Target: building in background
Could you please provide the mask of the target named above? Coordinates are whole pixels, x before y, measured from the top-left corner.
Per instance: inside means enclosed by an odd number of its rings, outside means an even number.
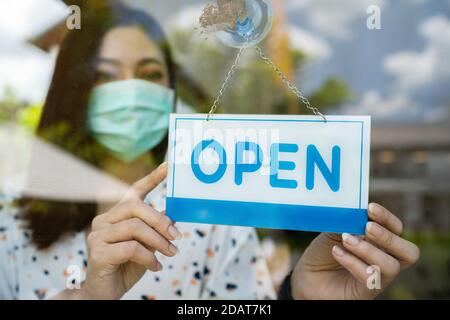
[[[372,130],[371,175],[370,192],[371,200],[379,202],[400,216],[408,230],[423,231],[429,230],[438,231],[450,231],[450,125],[404,124],[396,124],[394,125],[375,125]]]

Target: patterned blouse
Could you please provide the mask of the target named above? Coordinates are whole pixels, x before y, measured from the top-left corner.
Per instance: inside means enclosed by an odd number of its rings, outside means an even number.
[[[173,242],[180,250],[175,257],[166,257],[156,252],[164,270],[157,272],[147,271],[141,279],[125,294],[124,299],[273,299],[275,296],[265,260],[263,256],[255,230],[251,228],[182,223],[177,223],[177,227],[183,234],[183,238]],[[30,241],[30,232],[24,228],[18,215],[19,209],[4,205],[0,210],[0,299],[49,299],[67,288],[76,290],[76,284],[84,280],[87,263],[87,255],[86,236],[85,232],[67,234],[46,250],[38,250]],[[164,186],[162,184],[148,196],[146,202],[160,210],[164,208],[165,200]]]

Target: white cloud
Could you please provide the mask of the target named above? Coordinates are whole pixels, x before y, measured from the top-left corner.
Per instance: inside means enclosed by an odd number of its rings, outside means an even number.
[[[421,119],[426,122],[435,122],[439,120],[444,116],[447,109],[443,108],[435,108],[424,111],[423,107],[415,103],[408,96],[405,92],[395,92],[394,94],[384,97],[378,91],[370,90],[365,92],[358,103],[345,106],[341,109],[341,113],[349,115],[371,115],[374,121],[387,121],[395,119],[395,120],[406,121],[414,119]]]
[[[343,39],[351,37],[351,23],[356,19],[362,17],[366,17],[366,10],[368,6],[373,5],[384,6],[386,0],[301,0],[287,0],[287,8],[291,11],[295,11],[297,12],[304,11],[312,28],[316,31],[324,35]]]
[[[396,87],[401,90],[411,90],[437,81],[450,80],[450,20],[441,14],[427,19],[419,26],[419,31],[426,41],[426,45],[424,50],[420,52],[415,52],[407,51],[395,53],[386,57],[383,65],[386,71],[394,76]]]
[[[396,78],[395,83],[399,89],[408,89],[423,85],[431,80],[433,76],[433,58],[430,52],[419,53],[405,52],[399,52],[386,57],[383,64],[385,70]]]
[[[352,115],[370,115],[374,121],[383,121],[395,119],[410,119],[416,117],[422,110],[420,107],[409,100],[408,96],[401,93],[386,97],[381,96],[379,92],[374,90],[370,90],[365,92],[358,103],[345,106],[340,110],[343,114]]]
[[[413,110],[414,106],[410,102],[406,96],[402,95],[395,95],[391,97],[387,98],[383,98],[378,91],[374,90],[370,90],[364,93],[359,102],[355,105],[349,105],[343,108],[345,114],[368,114],[372,116],[377,119],[388,119],[394,115],[402,111],[409,105]]]
[[[361,108],[370,114],[374,115],[380,118],[388,118],[393,115],[397,114],[401,111],[405,111],[404,108],[409,105],[412,110],[414,107],[406,96],[400,94],[398,95],[394,95],[386,99],[380,96],[380,94],[376,91],[367,91],[363,96],[360,103]]]
[[[319,37],[315,35],[304,30],[294,26],[290,26],[288,30],[289,34],[290,42],[291,46],[302,51],[308,55],[315,59],[325,59],[329,57],[331,53],[331,49],[327,42]]]

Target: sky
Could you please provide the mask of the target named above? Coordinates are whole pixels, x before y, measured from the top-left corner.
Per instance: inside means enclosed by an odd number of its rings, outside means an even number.
[[[418,121],[437,122],[449,111],[450,101],[450,1],[416,0],[351,0],[341,1],[321,0],[288,0],[290,21],[298,21],[295,27],[308,30],[328,46],[330,52],[327,58],[317,63],[308,70],[307,79],[308,89],[312,90],[328,76],[334,74],[346,80],[357,94],[357,101],[339,110],[348,114],[372,114],[376,120],[389,121]],[[369,30],[366,26],[366,8],[373,3],[381,8],[381,30]],[[346,11],[339,8],[342,3],[346,3]]]
[[[287,29],[293,46],[306,52],[311,59],[298,75],[302,91],[313,92],[329,76],[337,76],[345,80],[355,94],[355,100],[333,111],[338,114],[370,114],[376,122],[438,122],[449,115],[450,102],[450,0],[284,0],[289,25]],[[68,14],[67,8],[59,0],[1,0],[0,6],[0,97],[5,86],[11,86],[21,98],[32,102],[43,101],[48,88],[56,53],[47,54],[26,43],[27,39],[44,30]],[[123,0],[133,6],[157,12],[158,17],[165,27],[175,24],[185,27],[195,26],[199,11],[208,1],[196,0],[187,1],[175,0]],[[368,16],[366,10],[372,4],[381,8],[381,30],[368,30],[366,23]]]

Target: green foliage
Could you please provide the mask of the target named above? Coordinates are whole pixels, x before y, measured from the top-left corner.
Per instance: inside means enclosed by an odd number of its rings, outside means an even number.
[[[20,110],[18,114],[18,121],[21,126],[33,132],[37,127],[39,123],[39,121],[43,108],[43,103],[39,103],[31,105],[30,105]]]
[[[42,111],[43,105],[42,103],[31,104],[31,105],[24,101],[21,101],[10,87],[6,87],[4,90],[3,97],[0,101],[0,124],[7,123],[15,123],[32,132],[36,129]]]
[[[408,232],[404,232],[404,238],[412,242],[421,247],[422,246],[441,247],[445,247],[450,249],[450,233],[442,233],[431,231],[421,231],[420,233],[414,232],[410,232],[406,231]]]
[[[296,69],[297,69],[306,63],[307,59],[307,55],[304,52],[297,49],[292,49],[291,54],[291,58]]]
[[[310,96],[310,100],[311,104],[320,108],[323,108],[340,105],[344,103],[349,102],[354,96],[350,89],[345,81],[334,76],[326,80],[319,89]]]
[[[18,115],[21,109],[25,109],[26,105],[27,104],[19,100],[11,87],[5,87],[3,90],[3,97],[0,101],[0,123],[11,122],[18,122]]]

